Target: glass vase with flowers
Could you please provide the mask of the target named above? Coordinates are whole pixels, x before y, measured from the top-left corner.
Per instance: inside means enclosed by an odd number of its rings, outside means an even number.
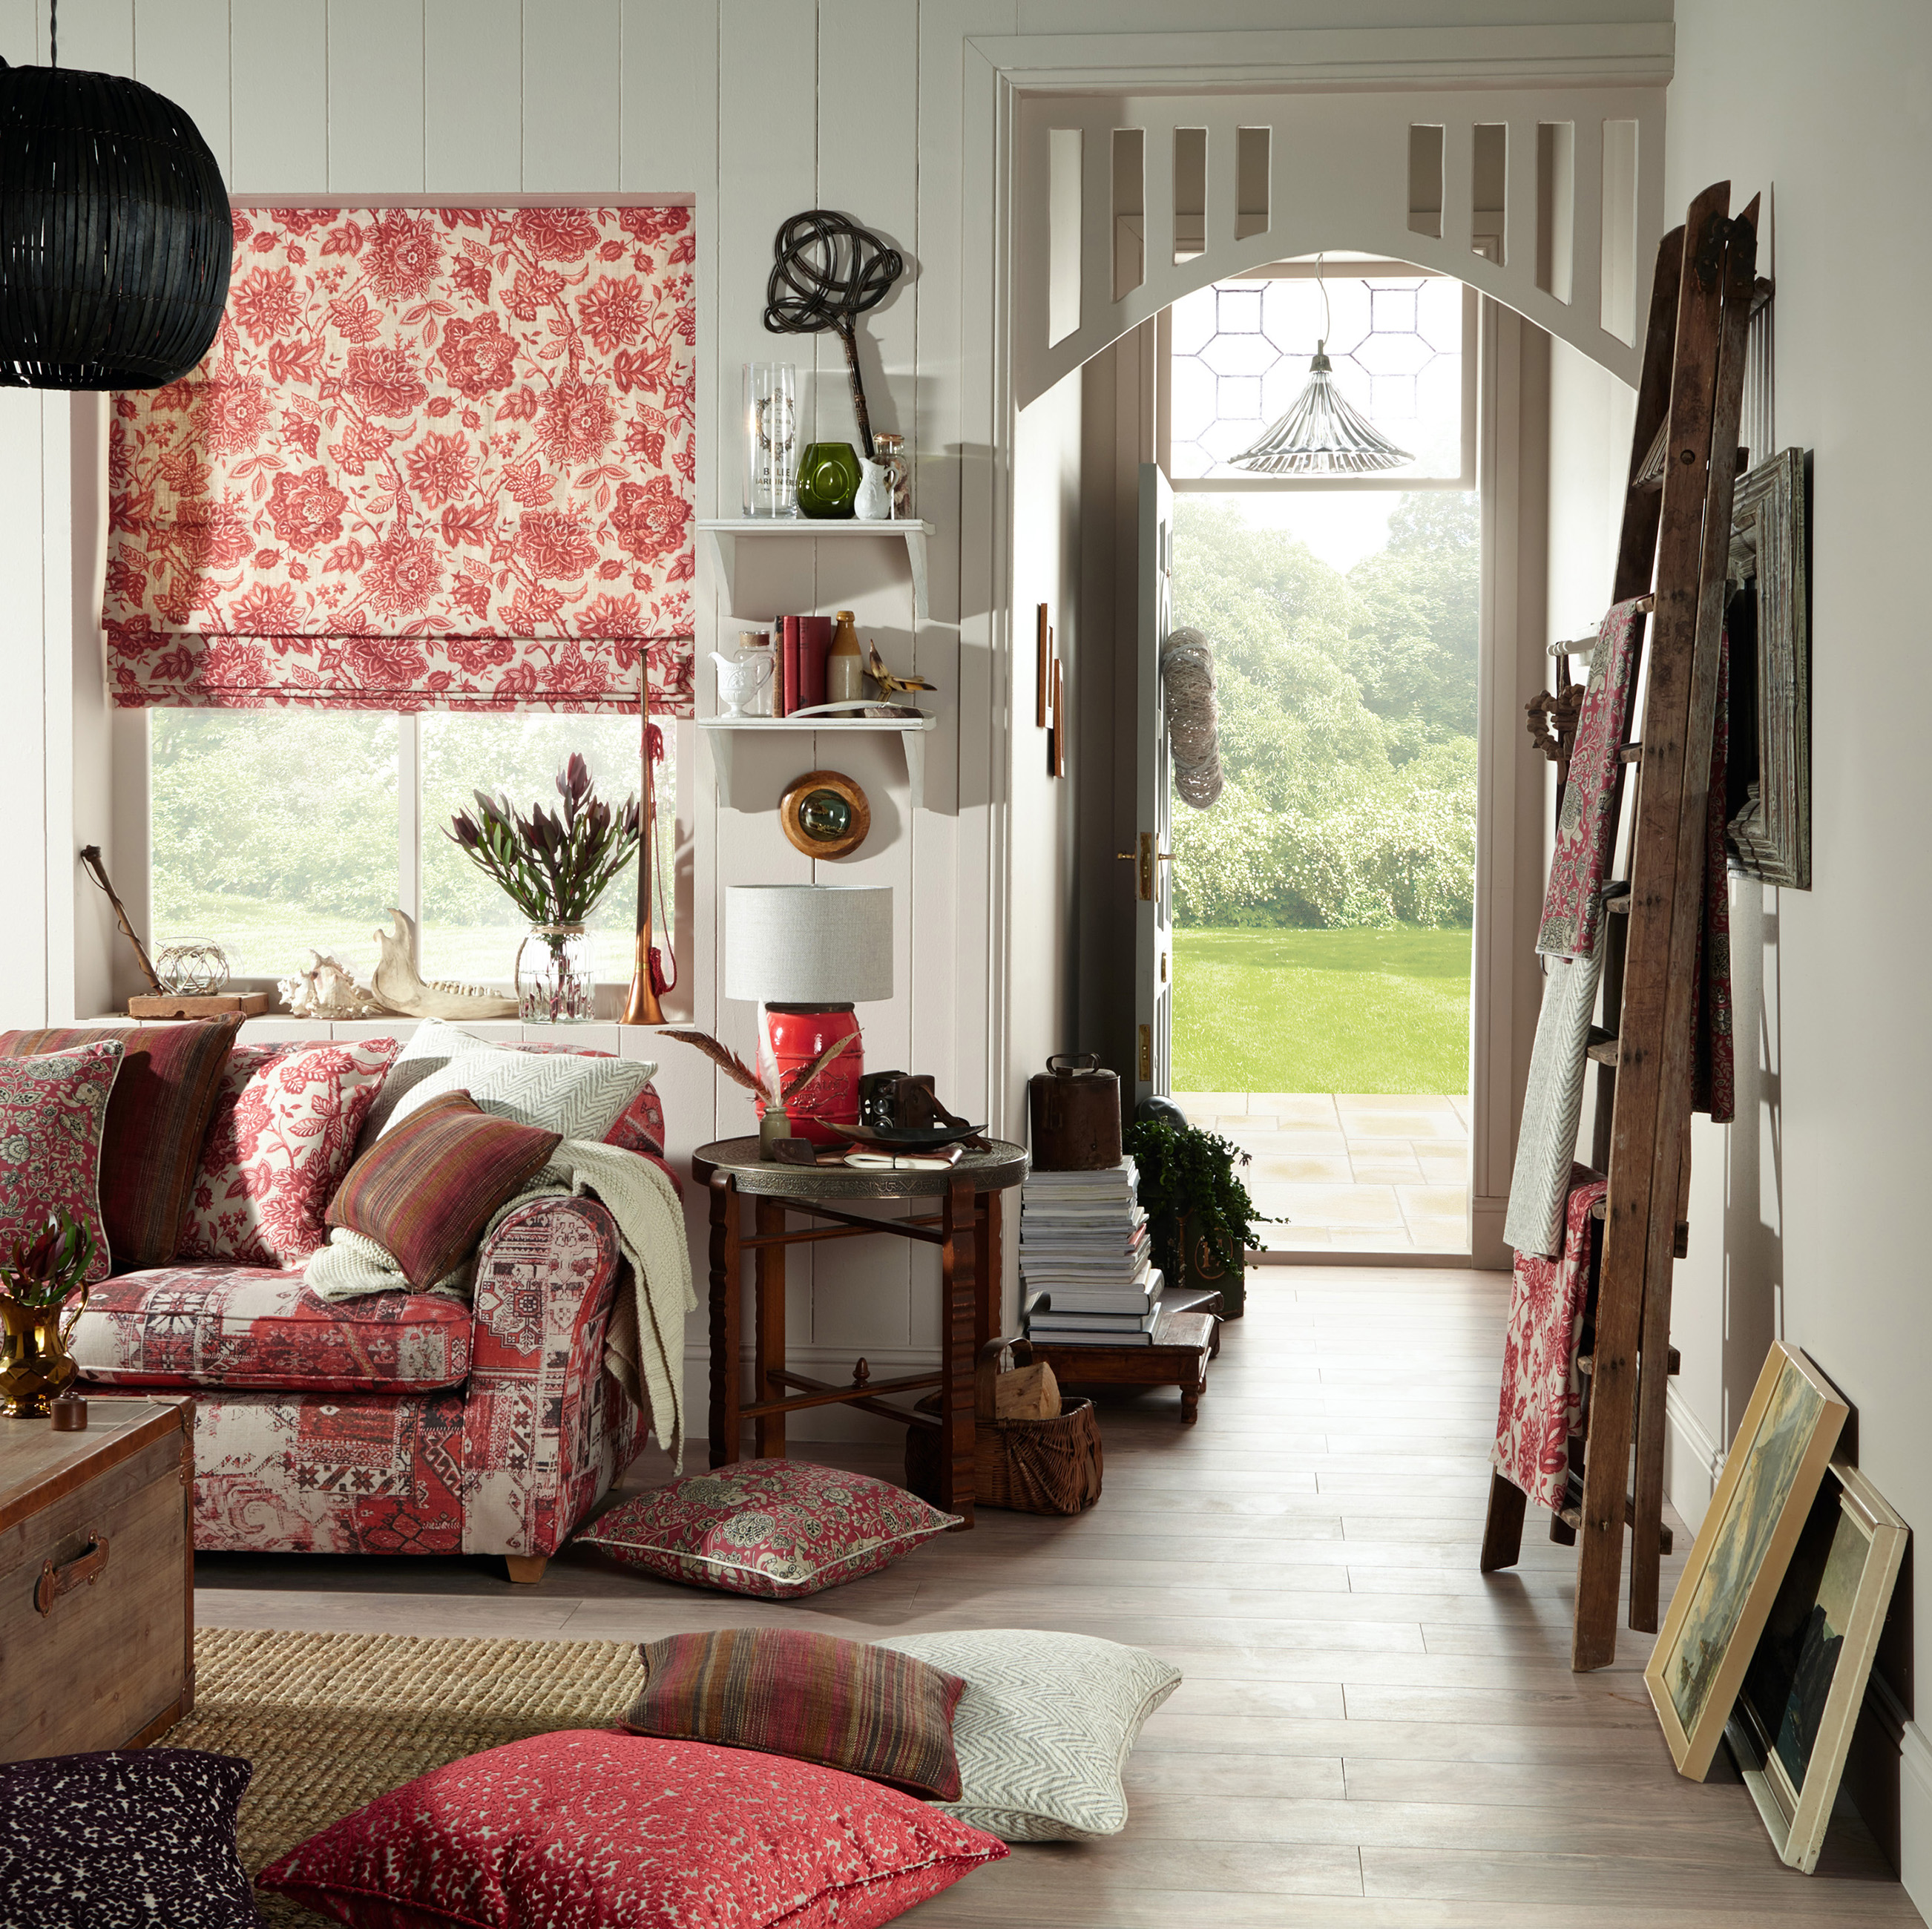
[[[446,834],[506,892],[531,926],[518,951],[515,974],[520,1018],[528,1023],[581,1023],[594,1017],[594,986],[586,922],[616,877],[628,865],[638,846],[641,818],[636,796],[614,808],[598,798],[584,758],[572,754],[555,781],[562,807],[548,811],[540,802],[520,815],[506,799],[476,792],[476,812],[459,812]]]
[[[50,1399],[62,1394],[76,1376],[78,1368],[68,1348],[74,1324],[87,1304],[86,1278],[98,1246],[92,1229],[62,1208],[55,1207],[31,1236],[16,1238],[0,1262],[0,1414],[8,1418],[46,1417]]]

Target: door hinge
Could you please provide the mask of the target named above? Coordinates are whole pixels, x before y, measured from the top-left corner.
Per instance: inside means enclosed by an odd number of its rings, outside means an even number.
[[[1152,1026],[1144,1022],[1138,1028],[1138,1077],[1143,1082],[1150,1082],[1152,1078]]]

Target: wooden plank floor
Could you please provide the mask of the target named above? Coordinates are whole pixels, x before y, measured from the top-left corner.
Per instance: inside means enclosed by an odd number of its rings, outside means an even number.
[[[1172,1393],[1105,1406],[1106,1490],[1098,1508],[1074,1521],[985,1512],[976,1531],[935,1541],[886,1573],[791,1606],[758,1603],[652,1582],[576,1555],[554,1561],[538,1586],[512,1588],[492,1562],[205,1556],[197,1561],[197,1612],[206,1625],[633,1640],[713,1626],[779,1622],[856,1636],[957,1627],[1033,1626],[1082,1631],[1156,1650],[1184,1670],[1184,1684],[1149,1723],[1128,1768],[1132,1816],[1124,1834],[1104,1844],[1024,1847],[902,1919],[930,1929],[1167,1929],[1177,1922],[1269,1929],[1286,1924],[1354,1929],[1712,1929],[1712,1925],[1917,1924],[1921,1921],[1855,1816],[1836,1822],[1819,1875],[1802,1878],[1778,1864],[1746,1791],[1732,1778],[1694,1785],[1676,1776],[1642,1685],[1650,1638],[1623,1632],[1615,1668],[1579,1677],[1567,1667],[1575,1560],[1545,1539],[1534,1509],[1520,1568],[1485,1579],[1477,1572],[1507,1282],[1493,1274],[1303,1268],[1252,1273],[1247,1318],[1228,1327],[1196,1429],[1182,1429]],[[818,1445],[805,1452],[896,1478],[890,1451]],[[655,1455],[632,1472],[633,1487],[667,1478]],[[1664,1570],[1667,1600],[1682,1552]]]

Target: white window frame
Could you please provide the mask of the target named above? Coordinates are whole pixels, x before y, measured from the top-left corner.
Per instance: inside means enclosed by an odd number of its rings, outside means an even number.
[[[690,720],[658,717],[655,721],[669,734],[675,759],[674,850],[658,849],[665,898],[671,910],[676,988],[664,1000],[667,1018],[690,1022],[693,944],[695,727]],[[422,839],[426,827],[422,798],[421,712],[370,712],[370,715],[394,716],[398,724],[398,846],[394,903],[421,927],[422,897]],[[140,812],[128,813],[119,842],[130,844],[138,825],[138,869],[133,880],[138,894],[123,892],[140,927],[153,929],[151,710],[119,714],[139,726],[140,757]],[[618,1016],[628,981],[597,980],[598,1018]],[[273,978],[236,976],[230,982],[236,991],[275,992],[278,983]],[[485,988],[512,989],[507,974]]]

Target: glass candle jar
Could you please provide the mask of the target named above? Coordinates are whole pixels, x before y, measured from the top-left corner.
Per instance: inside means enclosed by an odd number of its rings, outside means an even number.
[[[747,362],[743,364],[744,478],[742,512],[747,517],[796,518],[799,512],[795,484],[798,446],[795,364]]]

